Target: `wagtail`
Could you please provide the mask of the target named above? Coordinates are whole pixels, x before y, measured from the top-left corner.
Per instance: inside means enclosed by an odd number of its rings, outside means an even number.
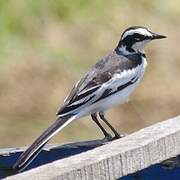
[[[122,34],[119,42],[116,48],[111,52],[95,64],[76,84],[73,88],[68,97],[65,99],[64,104],[57,113],[57,117],[56,121],[35,140],[32,144],[18,159],[13,167],[15,170],[20,171],[26,167],[38,154],[46,143],[57,133],[74,120],[91,114],[92,119],[99,127],[103,133],[106,139],[111,139],[112,137],[104,128],[99,121],[98,117],[107,124],[114,134],[114,139],[122,137],[110,124],[105,117],[105,112],[112,107],[125,102],[135,89],[141,80],[144,74],[147,64],[146,57],[144,49],[147,44],[153,40],[165,38],[165,36],[157,34],[149,30],[148,28],[140,26],[134,26],[125,30]]]

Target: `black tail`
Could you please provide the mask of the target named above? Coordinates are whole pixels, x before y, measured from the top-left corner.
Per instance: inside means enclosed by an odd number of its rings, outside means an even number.
[[[73,118],[68,118],[64,117],[66,118],[59,118],[46,130],[39,136],[27,150],[23,152],[21,156],[20,156],[16,162],[13,167],[14,170],[18,171],[22,171],[40,152],[45,144],[58,132],[73,120]]]

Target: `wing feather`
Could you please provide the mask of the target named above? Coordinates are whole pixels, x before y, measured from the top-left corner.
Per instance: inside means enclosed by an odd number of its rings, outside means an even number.
[[[131,69],[132,69],[138,66],[140,62],[138,60],[138,63],[134,60],[132,54],[130,58],[117,54],[114,50],[113,52],[101,60],[92,67],[83,77],[80,81],[78,81],[71,91],[69,95],[65,100],[64,105],[58,112],[57,115],[62,115],[64,111],[68,112],[68,108],[69,110],[71,109],[72,111],[72,106],[74,106],[74,109],[80,106],[78,104],[82,105],[86,103],[88,98],[92,97],[97,90],[105,83],[111,79],[114,75],[115,74],[121,74],[124,70]],[[134,58],[138,59],[137,55]]]

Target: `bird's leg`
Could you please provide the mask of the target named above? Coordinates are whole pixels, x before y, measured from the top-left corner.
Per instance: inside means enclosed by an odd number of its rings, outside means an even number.
[[[114,128],[107,120],[105,117],[103,112],[99,112],[99,116],[107,125],[112,131],[114,133],[115,137],[112,139],[118,139],[122,137],[124,137],[124,135],[119,134]]]
[[[93,114],[91,114],[92,120],[96,123],[103,133],[105,137],[105,139],[110,140],[112,139],[112,137],[104,128],[100,123],[97,118],[97,114],[95,113]]]

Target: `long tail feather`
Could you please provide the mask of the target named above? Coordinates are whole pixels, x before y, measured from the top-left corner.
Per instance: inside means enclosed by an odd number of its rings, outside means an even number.
[[[13,167],[13,169],[17,171],[21,171],[28,166],[31,162],[40,152],[44,146],[50,139],[51,138],[68,124],[75,118],[72,117],[70,118],[59,118],[47,129],[39,136],[27,150],[23,152],[21,156],[20,156],[16,162]]]

